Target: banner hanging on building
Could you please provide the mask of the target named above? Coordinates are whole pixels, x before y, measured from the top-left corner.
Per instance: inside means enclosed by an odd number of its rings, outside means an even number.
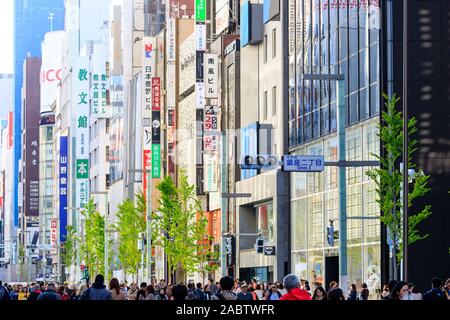
[[[80,57],[77,62],[76,68],[74,68],[74,73],[75,77],[74,82],[74,86],[75,90],[73,100],[76,106],[76,136],[75,143],[76,153],[75,151],[76,165],[76,202],[75,204],[77,208],[84,208],[87,204],[89,200],[89,124],[89,102],[90,98],[89,77],[89,59]]]
[[[229,24],[229,15],[230,11],[229,4],[229,0],[217,0],[216,3],[216,7],[215,24],[216,30],[215,34],[219,34],[221,33],[228,28]]]
[[[68,136],[60,136],[60,145],[59,168],[59,209],[60,231],[60,242],[64,242],[66,238],[67,232],[66,228],[67,224],[67,200],[68,178]]]
[[[205,166],[204,173],[204,191],[207,192],[216,192],[217,190],[218,183],[217,166],[216,154],[209,154],[205,153],[204,156],[204,168]]]
[[[57,254],[57,220],[55,219],[51,219],[50,222],[50,241],[51,249],[50,253],[54,255]]]
[[[205,82],[205,98],[218,98],[218,72],[219,74],[218,65],[218,54],[205,54],[205,68],[204,72]]]
[[[201,22],[205,22],[206,18],[206,0],[196,0],[195,3],[195,17],[196,21]]]
[[[218,120],[218,107],[212,106],[205,106],[204,113],[204,131],[207,132],[219,131]]]

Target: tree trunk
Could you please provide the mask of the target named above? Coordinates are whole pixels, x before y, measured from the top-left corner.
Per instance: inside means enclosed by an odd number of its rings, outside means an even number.
[[[186,282],[185,279],[186,276],[185,271],[182,265],[180,263],[177,265],[176,274],[176,279],[177,283],[183,282],[184,283]]]

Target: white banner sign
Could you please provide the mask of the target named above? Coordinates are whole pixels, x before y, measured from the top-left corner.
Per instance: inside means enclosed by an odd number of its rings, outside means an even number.
[[[215,19],[216,25],[216,34],[220,34],[221,33],[226,29],[228,28],[229,24],[229,14],[230,10],[229,5],[229,1],[227,0],[217,0],[216,3],[216,15]]]
[[[204,191],[207,192],[216,192],[218,183],[217,164],[216,155],[214,154],[210,155],[208,154],[204,154]]]
[[[218,98],[218,54],[205,54],[205,65],[204,69],[205,89],[205,98]]]
[[[166,88],[167,93],[166,94],[167,107],[170,108],[175,108],[176,104],[176,81],[175,83],[176,77],[176,65],[172,63],[168,64],[167,65],[167,69]]]
[[[107,104],[107,100],[106,95],[109,88],[109,79],[107,78],[106,65],[106,59],[107,53],[106,46],[99,44],[95,44],[91,62],[91,105],[92,103],[91,112],[92,116],[96,118],[105,118],[109,117],[109,112]]]
[[[206,25],[204,24],[196,24],[195,27],[195,50],[198,51],[206,51]]]
[[[156,42],[155,38],[151,37],[144,37],[143,44],[143,62],[142,95],[143,99],[142,104],[142,118],[144,119],[143,134],[143,150],[151,150],[151,129],[152,107],[152,78],[154,73],[155,65],[156,46]]]
[[[196,88],[195,86],[196,96],[196,105],[197,109],[204,109],[205,105],[205,87],[203,82],[196,82]]]
[[[167,42],[166,46],[167,54],[167,62],[175,62],[176,60],[176,26],[175,19],[171,18],[170,17],[167,21]]]

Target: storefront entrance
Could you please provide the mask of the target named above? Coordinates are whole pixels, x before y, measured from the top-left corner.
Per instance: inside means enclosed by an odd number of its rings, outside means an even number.
[[[338,282],[339,280],[339,257],[337,256],[327,256],[329,257],[325,257],[325,288],[328,292],[329,288],[330,281],[334,281]]]

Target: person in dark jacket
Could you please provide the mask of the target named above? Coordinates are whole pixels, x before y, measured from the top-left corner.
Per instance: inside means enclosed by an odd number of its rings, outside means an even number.
[[[110,291],[108,290],[104,284],[104,279],[103,275],[100,274],[96,276],[94,284],[84,292],[80,298],[80,300],[112,300],[112,296]]]
[[[207,297],[205,293],[204,293],[202,288],[202,284],[200,282],[196,284],[196,293],[199,301],[200,300],[207,300]]]
[[[9,301],[11,300],[10,295],[7,289],[3,285],[1,281],[0,282],[0,301]]]
[[[361,296],[361,300],[368,300],[369,298],[369,288],[367,288],[367,284],[364,282],[362,285]]]
[[[331,301],[341,301],[345,300],[345,297],[341,288],[337,287],[336,287],[332,289],[328,292],[328,300]]]
[[[185,301],[188,294],[188,288],[183,284],[176,284],[172,289],[172,296],[174,301]]]
[[[39,301],[50,301],[61,300],[61,299],[60,295],[56,293],[56,287],[54,283],[49,283],[48,282],[46,291],[40,294],[37,299]]]
[[[436,277],[432,279],[432,288],[424,294],[423,299],[424,300],[447,300],[447,298],[441,287],[442,287],[442,279]]]
[[[348,297],[348,300],[352,301],[356,301],[357,299],[357,291],[356,286],[355,284],[351,284],[351,290]]]
[[[241,292],[237,294],[237,300],[250,301],[254,300],[254,296],[253,296],[252,292],[248,291],[249,287],[247,284],[243,284],[245,285],[241,285]]]
[[[29,295],[27,300],[30,301],[37,301],[38,298],[41,293],[42,293],[41,288],[39,284],[35,284],[32,289],[31,293]]]

